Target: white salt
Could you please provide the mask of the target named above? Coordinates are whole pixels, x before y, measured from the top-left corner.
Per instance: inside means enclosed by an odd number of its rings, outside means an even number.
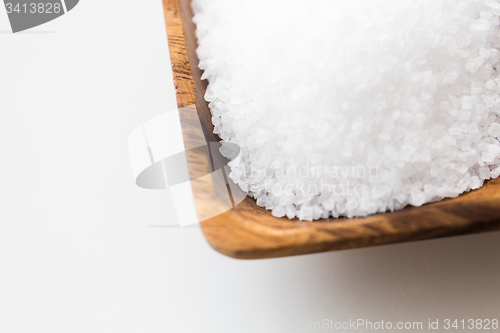
[[[493,137],[498,137],[500,134],[500,124],[498,123],[493,123],[489,126],[488,130],[488,134]]]
[[[500,64],[500,0],[360,0],[340,1],[322,0],[306,3],[296,0],[192,0],[197,28],[199,65],[209,83],[205,97],[209,102],[216,134],[225,142],[233,142],[241,147],[241,154],[230,163],[232,179],[275,216],[308,220],[342,216],[353,217],[400,209],[408,205],[418,206],[479,188],[485,180],[500,177],[500,118],[500,77],[496,69]]]

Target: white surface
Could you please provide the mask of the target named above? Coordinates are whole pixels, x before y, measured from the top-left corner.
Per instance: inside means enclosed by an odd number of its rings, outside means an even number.
[[[135,183],[140,187],[146,189],[165,189],[173,201],[176,214],[180,225],[185,226],[199,223],[195,206],[194,197],[187,167],[187,161],[184,152],[184,148],[179,112],[176,108],[145,122],[130,133],[128,140],[129,154]],[[169,179],[166,170],[167,166],[173,168],[178,176],[182,175],[186,177],[186,182],[175,185],[176,179]],[[168,158],[175,156],[182,157],[183,161],[182,165],[175,164],[169,166]]]
[[[345,321],[351,319],[411,321],[451,317],[468,318],[500,316],[500,233],[489,234],[265,261],[236,261],[222,256],[210,249],[198,228],[154,228],[150,225],[177,224],[171,200],[164,192],[143,190],[135,186],[128,156],[127,139],[130,132],[141,123],[175,107],[166,40],[160,1],[106,1],[84,0],[67,15],[33,30],[56,33],[0,34],[0,110],[1,114],[0,129],[0,332],[104,332],[239,332],[302,332],[306,329],[289,330],[289,323],[328,319]],[[9,30],[3,7],[0,13],[0,31]]]

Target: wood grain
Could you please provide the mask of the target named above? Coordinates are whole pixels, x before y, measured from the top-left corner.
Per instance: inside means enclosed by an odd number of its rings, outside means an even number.
[[[315,222],[304,222],[273,217],[269,211],[257,206],[254,200],[248,197],[241,203],[229,211],[201,222],[201,228],[209,244],[217,251],[233,258],[250,259],[279,257],[396,243],[500,230],[500,180],[493,180],[486,183],[481,189],[450,199],[416,208],[410,207],[394,213],[379,214],[363,218],[349,219],[345,218],[322,220]],[[200,140],[204,137],[207,142],[215,142],[219,139],[213,132],[210,111],[203,97],[207,86],[206,82],[201,80],[201,72],[197,66],[195,27],[191,20],[192,16],[189,0],[163,0],[173,74],[186,149],[188,148],[193,140]],[[217,207],[227,207],[220,196],[221,190],[216,189],[213,181],[205,179],[202,184],[193,184],[193,189],[197,211],[200,216]],[[188,160],[190,171],[213,169],[214,158],[207,149],[204,153],[193,154]]]

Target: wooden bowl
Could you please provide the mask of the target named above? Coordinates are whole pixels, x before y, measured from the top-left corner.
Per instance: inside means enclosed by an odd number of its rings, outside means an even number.
[[[415,208],[411,207],[392,213],[379,214],[363,218],[343,218],[304,222],[273,217],[271,213],[256,205],[255,201],[248,197],[232,209],[199,223],[208,242],[216,251],[233,258],[246,259],[271,258],[404,242],[500,230],[500,180],[491,180],[480,189],[462,195],[457,198],[449,199]],[[197,43],[189,0],[163,0],[173,74],[181,122],[186,149],[199,146],[203,140],[216,143],[220,139],[214,134],[210,111],[204,98],[207,82],[201,80],[201,72],[197,66],[199,61],[196,54]],[[204,181],[192,182],[198,216],[203,216],[228,204],[220,198],[221,189],[218,189],[213,180],[203,177]],[[210,168],[210,156],[201,154],[197,153],[188,154],[188,165],[191,174],[208,174]]]

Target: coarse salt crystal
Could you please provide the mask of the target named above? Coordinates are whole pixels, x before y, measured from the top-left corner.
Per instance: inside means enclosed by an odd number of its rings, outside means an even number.
[[[332,216],[359,216],[403,208],[407,205],[417,206],[479,188],[486,179],[499,177],[500,137],[500,74],[500,52],[498,48],[500,0],[462,0],[458,6],[455,0],[420,0],[416,6],[414,0],[361,0],[341,1],[319,0],[312,5],[295,0],[192,0],[197,28],[199,66],[209,83],[205,96],[213,116],[214,131],[225,142],[232,142],[240,146],[240,155],[230,163],[232,180],[275,216],[309,221]]]

